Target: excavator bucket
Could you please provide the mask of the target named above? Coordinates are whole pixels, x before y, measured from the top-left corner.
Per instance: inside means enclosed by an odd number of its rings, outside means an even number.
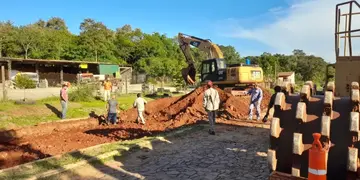
[[[194,66],[192,65],[190,65],[186,68],[184,68],[181,70],[183,78],[186,83],[187,84],[194,85],[195,83],[196,70]]]

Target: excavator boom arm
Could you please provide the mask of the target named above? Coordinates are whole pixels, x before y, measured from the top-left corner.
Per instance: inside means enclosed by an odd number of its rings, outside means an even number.
[[[179,33],[178,35],[178,39],[180,47],[184,54],[186,58],[190,58],[186,60],[190,62],[194,62],[192,57],[190,53],[190,45],[198,48],[203,51],[207,53],[209,59],[214,58],[223,58],[223,54],[219,47],[215,44],[212,43],[211,40],[207,39],[202,39],[197,37]]]
[[[212,43],[211,40],[205,39],[203,39],[196,37],[180,33],[178,35],[178,40],[180,48],[182,51],[185,57],[186,61],[189,66],[181,71],[184,79],[187,83],[188,84],[194,84],[195,82],[196,68],[195,70],[194,60],[191,54],[191,46],[194,46],[207,53],[209,59],[215,58],[219,58],[223,59],[223,54],[219,47],[215,44]]]

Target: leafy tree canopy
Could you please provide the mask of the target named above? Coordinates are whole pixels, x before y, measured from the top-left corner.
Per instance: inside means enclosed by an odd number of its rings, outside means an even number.
[[[41,19],[32,24],[21,26],[16,26],[10,21],[4,22],[0,22],[0,57],[17,57],[30,58],[53,59],[79,60],[109,62],[132,65],[138,71],[147,73],[151,77],[163,81],[165,77],[169,78],[179,83],[182,81],[180,70],[186,66],[185,59],[178,45],[177,37],[168,37],[167,35],[156,32],[150,34],[142,32],[140,28],[135,28],[128,24],[113,30],[109,28],[101,22],[88,18],[83,20],[79,27],[81,31],[79,35],[74,35],[69,31],[65,21],[59,17],[53,17],[46,21]],[[258,64],[263,68],[266,79],[274,79],[278,72],[289,71],[294,71],[298,81],[314,80],[316,82],[323,82],[327,63],[322,58],[307,54],[302,50],[298,49],[294,49],[292,55],[274,54],[265,52],[261,55],[248,57],[241,57],[239,52],[233,46],[218,45],[224,54],[224,58],[227,64],[233,64],[244,63],[246,58],[250,59],[252,63]],[[196,48],[191,48],[191,50],[197,70],[199,71],[201,62],[207,58],[205,53]]]

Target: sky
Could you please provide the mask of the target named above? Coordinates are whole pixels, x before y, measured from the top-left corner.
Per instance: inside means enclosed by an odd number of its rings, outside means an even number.
[[[260,0],[256,1],[240,0],[211,1],[207,0],[184,0],[180,1],[170,0],[101,0],[55,0],[51,1],[39,0],[15,0],[9,1],[1,0],[0,22],[10,20],[16,25],[25,25],[41,19],[46,20],[52,17],[59,17],[64,19],[70,31],[75,34],[80,34],[79,24],[86,18],[90,18],[100,21],[113,30],[126,24],[130,24],[134,28],[138,28],[147,33],[158,32],[166,34],[170,37],[176,36],[180,32],[206,39],[210,39],[217,44],[234,46],[241,56],[251,56],[260,55],[264,52],[287,54],[291,54],[294,49],[303,49],[306,53],[322,57],[328,62],[335,62],[334,42],[335,5],[346,0]]]

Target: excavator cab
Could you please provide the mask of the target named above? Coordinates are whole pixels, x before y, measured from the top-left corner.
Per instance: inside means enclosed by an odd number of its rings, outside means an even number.
[[[206,82],[207,80],[216,81],[222,81],[226,80],[226,64],[224,60],[225,59],[221,59],[215,58],[214,59],[210,59],[202,61],[201,68],[201,82]]]
[[[195,85],[196,72],[195,63],[193,58],[191,54],[191,46],[198,48],[203,51],[207,53],[209,59],[202,62],[201,72],[204,72],[204,75],[201,76],[202,80],[204,78],[209,80],[212,79],[220,79],[222,77],[216,78],[216,75],[222,72],[216,73],[218,69],[225,69],[225,63],[223,59],[223,55],[220,49],[217,45],[212,43],[210,39],[202,39],[194,36],[188,35],[179,32],[178,36],[178,40],[180,48],[184,54],[188,67],[181,70],[182,76],[186,84]]]

